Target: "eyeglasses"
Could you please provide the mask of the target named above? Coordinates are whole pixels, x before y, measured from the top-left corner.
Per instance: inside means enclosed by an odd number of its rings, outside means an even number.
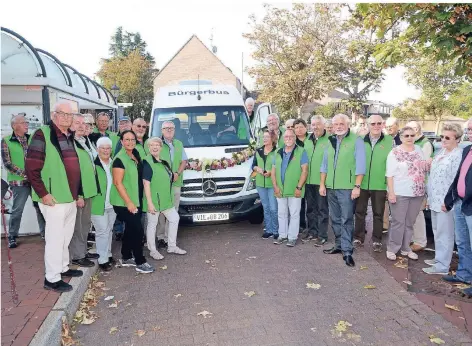
[[[66,117],[72,117],[75,115],[72,113],[67,113],[59,111],[55,111],[54,113],[59,116]]]
[[[16,124],[25,125],[29,125],[29,122],[25,121],[24,122],[20,122]]]
[[[285,128],[289,129],[293,129],[295,127],[293,126],[288,126]]]
[[[457,139],[457,136],[456,138],[452,138],[448,136],[440,135],[441,140],[444,139],[446,140]]]
[[[381,126],[382,124],[382,122],[373,122],[369,124],[372,126]]]
[[[416,136],[413,134],[405,134],[403,135],[402,136],[402,137],[407,138],[413,138]]]
[[[176,129],[173,127],[164,127],[166,128],[162,128],[162,130],[169,131],[173,131]]]
[[[146,129],[147,127],[147,125],[136,125],[137,128],[142,128]]]
[[[136,142],[136,139],[135,138],[129,139],[130,138],[126,139],[123,139],[123,141],[128,142]]]

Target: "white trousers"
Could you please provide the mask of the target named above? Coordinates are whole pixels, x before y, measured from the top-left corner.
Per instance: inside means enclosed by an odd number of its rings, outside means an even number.
[[[178,226],[180,218],[175,208],[172,208],[159,212],[155,214],[147,213],[147,226],[146,230],[147,246],[151,253],[155,252],[157,251],[155,243],[156,233],[156,227],[159,221],[161,215],[166,218],[166,223],[168,223],[168,228],[167,237],[168,247],[175,247],[177,238]]]
[[[288,238],[288,240],[295,240],[298,238],[300,223],[301,198],[291,197],[285,198],[277,198],[278,208],[279,238]],[[288,219],[290,214],[290,220]]]
[[[74,232],[77,211],[76,202],[57,204],[53,206],[47,206],[41,203],[38,204],[46,223],[45,232],[45,276],[48,281],[52,283],[57,282],[61,280],[61,273],[65,272],[69,270],[69,245]]]
[[[164,214],[165,213],[161,213],[161,214],[158,221],[157,227],[157,231],[156,235],[158,239],[167,239],[168,235],[169,227],[169,223]],[[181,188],[182,187],[173,187],[174,199],[174,206],[177,213],[178,211],[180,202]],[[147,239],[151,239],[149,238],[147,236]]]
[[[425,206],[425,203],[423,203],[422,208],[417,217],[414,226],[413,231],[412,242],[423,247],[426,247],[427,243],[426,230],[426,226],[425,219],[423,211]]]
[[[114,212],[113,208],[109,208],[104,210],[104,215],[92,215],[91,218],[92,223],[95,229],[95,237],[97,253],[100,256],[97,263],[102,264],[109,262],[109,257],[112,257],[111,247],[112,243],[113,228],[116,217],[116,213]]]

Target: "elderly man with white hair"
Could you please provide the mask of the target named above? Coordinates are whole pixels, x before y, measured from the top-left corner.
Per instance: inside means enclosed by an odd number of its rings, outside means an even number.
[[[426,203],[426,196],[424,202],[415,222],[413,234],[411,241],[412,241],[411,249],[415,252],[421,251],[427,246],[426,225],[423,210],[425,209]],[[411,121],[406,124],[406,127],[411,127],[415,132],[415,140],[414,144],[418,146],[422,149],[425,158],[432,158],[434,154],[434,148],[431,142],[423,135],[420,123],[416,121]]]
[[[248,97],[245,101],[245,105],[247,112],[249,120],[251,126],[254,119],[255,111],[254,106],[255,108],[255,101],[252,97]]]
[[[108,271],[112,270],[112,266],[117,262],[112,258],[111,246],[112,242],[113,226],[116,219],[116,214],[110,202],[110,192],[113,181],[111,170],[111,155],[113,143],[111,139],[107,137],[101,137],[96,142],[98,154],[94,161],[95,168],[97,175],[99,187],[99,192],[91,201],[91,220],[94,226],[95,230],[96,249],[99,256],[98,261],[100,269],[104,271]]]
[[[395,117],[390,117],[386,119],[385,123],[385,127],[387,134],[393,137],[394,142],[393,145],[394,147],[402,144],[400,137],[400,131],[398,121]]]
[[[24,209],[27,200],[31,192],[31,185],[27,178],[25,170],[25,158],[28,148],[28,142],[30,137],[28,131],[29,121],[22,115],[14,115],[11,119],[12,134],[3,138],[1,142],[1,152],[3,164],[7,171],[7,180],[13,195],[13,205],[11,210],[11,214],[9,222],[8,243],[9,248],[16,248],[18,244],[17,239]],[[44,237],[45,222],[37,203],[33,203],[36,210],[37,218],[40,229],[40,233]]]
[[[333,130],[335,134],[329,138],[330,143],[324,153],[320,171],[320,187],[319,191],[321,196],[328,196],[329,207],[331,214],[332,226],[335,236],[335,244],[331,249],[322,251],[327,254],[332,254],[343,253],[343,258],[347,266],[354,266],[355,263],[352,256],[353,250],[352,240],[354,227],[353,223],[354,205],[354,200],[359,197],[361,184],[366,171],[366,160],[365,147],[362,139],[349,130],[350,118],[344,114],[338,114],[333,117]]]
[[[283,136],[285,132],[285,128],[281,126],[280,125],[280,120],[277,114],[273,113],[268,115],[267,122],[267,126],[261,129],[259,135],[258,144],[262,145],[263,141],[263,136],[264,130],[268,130],[272,138],[278,137],[277,145],[277,148],[281,148],[285,145],[284,142],[284,138]]]

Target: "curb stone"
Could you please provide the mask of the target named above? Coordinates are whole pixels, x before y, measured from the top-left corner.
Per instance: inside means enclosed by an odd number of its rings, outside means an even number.
[[[68,323],[71,324],[77,310],[84,294],[88,287],[91,277],[97,272],[98,265],[95,263],[94,267],[86,268],[80,268],[83,272],[83,276],[72,278],[69,283],[73,286],[73,290],[70,292],[62,293],[61,295],[30,343],[29,346],[44,346],[61,345],[62,330],[62,317],[66,317]]]

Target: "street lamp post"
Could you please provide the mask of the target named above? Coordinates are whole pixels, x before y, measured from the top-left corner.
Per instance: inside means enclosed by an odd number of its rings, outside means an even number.
[[[111,91],[113,97],[114,97],[117,107],[115,113],[115,119],[114,124],[116,129],[117,128],[118,118],[118,99],[120,92],[120,88],[116,85],[116,81],[111,88]]]

